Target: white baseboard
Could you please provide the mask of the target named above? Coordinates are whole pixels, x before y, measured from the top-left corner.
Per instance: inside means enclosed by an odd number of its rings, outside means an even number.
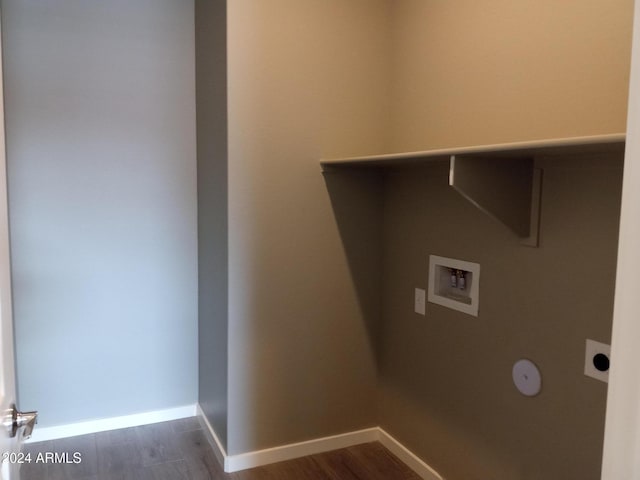
[[[195,404],[185,406],[122,416],[87,421],[64,425],[40,428],[36,425],[31,438],[25,443],[31,443],[75,436],[149,424],[196,416],[198,412]]]
[[[363,430],[306,441],[246,453],[237,455],[229,455],[225,460],[225,472],[233,472],[259,466],[302,457],[325,452],[364,443],[376,441],[378,437],[377,427]]]
[[[390,451],[421,477],[426,480],[444,480],[437,472],[380,427],[377,427],[301,442],[235,455],[228,455],[215,431],[202,411],[200,405],[189,405],[180,407],[89,421],[57,426],[34,429],[33,435],[26,443],[38,442],[143,425],[191,417],[196,415],[201,418],[214,441],[214,451],[225,471],[229,473],[269,464],[293,459],[374,441],[379,441]]]
[[[425,480],[443,480],[442,476],[412,452],[381,428],[378,428],[379,434],[379,442],[422,478]]]
[[[212,445],[215,455],[217,459],[220,464],[226,467],[226,460],[228,457],[226,450],[223,445],[216,433],[213,427],[204,413],[199,403],[198,402],[197,406],[197,414],[199,418],[203,421],[209,433],[213,440],[214,444]]]
[[[437,472],[381,428],[377,427],[301,442],[235,455],[228,455],[219,440],[218,436],[198,405],[198,414],[202,419],[215,443],[213,447],[217,458],[224,467],[225,472],[230,473],[251,468],[325,452],[369,442],[379,441],[405,464],[425,480],[444,480]]]

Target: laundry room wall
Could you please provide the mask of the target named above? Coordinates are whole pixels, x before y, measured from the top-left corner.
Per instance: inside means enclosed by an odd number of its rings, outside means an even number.
[[[39,410],[39,428],[195,404],[197,396],[197,277],[194,34],[193,3],[157,0],[103,2],[7,0],[2,5],[7,147],[18,384],[20,408]]]

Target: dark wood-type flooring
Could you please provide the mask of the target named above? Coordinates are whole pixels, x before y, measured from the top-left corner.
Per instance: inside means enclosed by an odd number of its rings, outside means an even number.
[[[229,474],[225,474],[218,462],[198,420],[194,417],[175,421],[25,445],[25,453],[31,453],[31,463],[22,464],[21,480],[421,480],[418,476],[380,444],[375,442]],[[47,452],[68,453],[69,459],[73,461],[73,453],[80,452],[82,461],[78,463],[46,463],[36,462],[38,454]]]

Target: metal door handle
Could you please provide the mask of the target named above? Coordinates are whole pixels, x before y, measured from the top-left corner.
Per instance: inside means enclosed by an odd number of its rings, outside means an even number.
[[[9,431],[10,437],[14,438],[20,428],[24,427],[23,438],[28,439],[32,434],[33,429],[37,421],[38,411],[20,412],[16,409],[15,404],[12,404],[9,410],[5,414],[3,424]]]

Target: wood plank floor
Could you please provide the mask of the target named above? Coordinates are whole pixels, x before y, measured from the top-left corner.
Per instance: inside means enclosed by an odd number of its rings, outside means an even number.
[[[380,444],[375,442],[229,474],[224,473],[216,458],[198,420],[194,417],[186,419],[26,445],[24,453],[30,453],[32,462],[22,466],[21,480],[419,480],[421,479]],[[42,461],[47,451],[59,454],[68,453],[71,461],[75,452],[79,452],[83,460],[79,463],[44,463],[35,461],[40,453]]]

